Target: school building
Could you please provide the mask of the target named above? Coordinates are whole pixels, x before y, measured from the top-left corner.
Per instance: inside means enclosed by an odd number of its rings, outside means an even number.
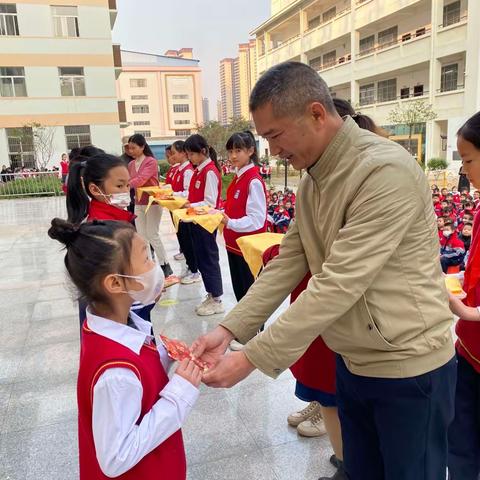
[[[330,87],[332,95],[349,100],[357,111],[371,116],[378,124],[386,127],[397,141],[406,142],[408,130],[405,126],[389,125],[388,115],[395,106],[421,100],[431,104],[437,116],[434,120],[416,126],[414,130],[414,152],[419,159],[426,160],[435,157],[448,159],[450,169],[458,171],[460,163],[456,145],[456,131],[467,118],[480,109],[480,30],[478,22],[480,15],[480,0],[272,0],[272,16],[251,33],[256,36],[257,70],[259,75],[275,64],[289,60],[301,61],[315,68]]]
[[[116,0],[19,0],[13,3],[0,0],[0,164],[20,168],[49,167],[59,164],[61,154],[73,148],[93,144],[113,153],[121,153],[119,108],[114,81],[122,69],[119,45],[113,45],[111,33],[117,15]]]

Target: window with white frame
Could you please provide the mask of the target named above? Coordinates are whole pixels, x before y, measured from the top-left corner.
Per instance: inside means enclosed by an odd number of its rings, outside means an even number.
[[[309,61],[309,66],[315,70],[318,71],[320,71],[322,67],[322,57],[320,54],[320,56],[313,58]]]
[[[34,168],[36,165],[34,148],[33,131],[31,127],[22,127],[20,128],[6,128],[7,141],[8,145],[10,165],[14,168],[22,168],[20,167]]]
[[[336,6],[333,7],[326,11],[322,14],[322,22],[325,23],[335,18],[336,14]]]
[[[187,94],[174,94],[173,96],[172,94],[172,99],[177,100],[182,100],[189,99],[189,95]]]
[[[81,67],[58,67],[59,73],[61,93],[62,96],[86,96],[84,69]]]
[[[460,14],[461,4],[460,0],[443,6],[443,27],[455,24],[460,22]]]
[[[373,83],[365,85],[361,86],[360,85],[359,94],[359,102],[361,106],[373,104],[375,101],[375,87],[374,83]]]
[[[175,130],[175,136],[181,137],[185,137],[190,136],[191,132],[191,130],[187,129],[178,129],[180,130]]]
[[[149,105],[132,105],[132,113],[135,114],[148,114],[149,112]]]
[[[398,26],[395,26],[378,33],[378,41],[379,47],[384,48],[397,43],[398,39]]]
[[[176,113],[189,113],[189,104],[174,104],[173,107],[173,111]]]
[[[373,51],[375,47],[375,35],[370,35],[370,36],[360,39],[359,46],[359,48],[360,54],[364,55],[369,53]]]
[[[190,120],[186,119],[188,120],[174,120],[174,124],[177,125],[186,125],[190,124]]]
[[[74,6],[52,6],[52,13],[54,28],[54,33],[56,37],[79,37],[78,7]]]
[[[458,86],[458,63],[442,66],[441,73],[441,92],[444,92],[457,90]]]
[[[0,97],[23,97],[27,96],[26,84],[25,75],[25,71],[23,67],[0,67]]]
[[[150,121],[134,121],[133,124],[135,126],[150,126]]]
[[[147,79],[136,79],[132,78],[131,80],[130,78],[130,87],[133,88],[143,88],[147,87]]]
[[[328,68],[336,64],[336,50],[334,50],[332,51],[327,53],[323,55],[323,68]]]
[[[135,134],[139,134],[146,138],[150,138],[151,136],[151,131],[147,130],[135,130],[134,132]]]
[[[319,14],[318,16],[314,17],[308,21],[308,30],[314,29],[320,25],[320,20],[321,18]]]
[[[148,100],[148,95],[132,95],[131,98],[131,100]]]
[[[384,102],[396,100],[397,94],[397,79],[388,79],[390,80],[379,81],[377,85],[377,102]]]
[[[19,36],[19,31],[16,4],[0,4],[0,35],[5,36]]]
[[[67,148],[70,150],[74,148],[81,148],[92,144],[91,138],[90,127],[89,125],[77,125],[73,126],[64,126]]]

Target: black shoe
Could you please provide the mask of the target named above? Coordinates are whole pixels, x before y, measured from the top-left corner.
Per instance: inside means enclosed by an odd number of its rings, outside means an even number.
[[[165,278],[166,278],[172,275],[173,275],[173,271],[169,263],[165,263],[167,264],[161,265],[161,269],[162,268]]]
[[[336,468],[338,469],[339,468],[342,466],[343,466],[343,462],[337,458],[335,454],[333,454],[330,458],[329,460],[332,465]]]
[[[343,466],[340,466],[336,473],[331,477],[320,477],[319,480],[348,480],[348,478],[343,468]]]

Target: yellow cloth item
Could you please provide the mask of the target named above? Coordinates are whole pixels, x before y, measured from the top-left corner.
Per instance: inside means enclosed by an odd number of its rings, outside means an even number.
[[[210,233],[213,233],[216,229],[220,227],[223,217],[222,213],[207,214],[197,215],[187,215],[187,209],[177,209],[172,212],[173,216],[174,226],[178,232],[178,226],[180,221],[185,222],[192,222],[199,225]],[[206,206],[204,207],[196,207],[197,209],[201,209],[206,212],[211,211],[212,207]]]
[[[147,207],[145,211],[146,214],[153,202],[155,202],[166,208],[172,212],[183,207],[188,200],[182,197],[176,197],[172,200],[163,200],[155,198],[154,195],[150,195]]]
[[[451,293],[456,296],[465,296],[465,292],[464,292],[461,284],[457,276],[455,275],[448,275],[446,276],[445,277],[445,283],[447,288],[450,292]]]
[[[158,185],[160,186],[141,187],[137,188],[136,191],[137,196],[137,200],[141,199],[143,193],[146,193],[150,195],[154,195],[156,193],[170,194],[172,193],[172,189],[171,185],[163,184]]]
[[[266,250],[272,246],[280,244],[285,235],[283,234],[266,232],[258,234],[241,237],[237,239],[237,243],[251,271],[255,278],[257,277],[263,265],[263,255]]]

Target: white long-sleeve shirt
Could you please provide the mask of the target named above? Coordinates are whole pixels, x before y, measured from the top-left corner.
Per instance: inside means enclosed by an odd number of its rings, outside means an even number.
[[[137,376],[128,368],[112,368],[106,370],[99,378],[93,390],[93,404],[92,425],[96,456],[103,473],[109,477],[117,477],[134,467],[140,460],[182,427],[199,394],[198,389],[183,378],[175,374],[159,394],[159,399],[137,425],[141,410],[143,391],[142,385]],[[150,343],[152,339],[150,332],[151,325],[132,312],[130,315],[138,330],[93,314],[87,310],[87,320],[89,328],[96,333],[119,343],[128,348],[138,355],[144,343]],[[160,345],[158,349],[161,361],[166,371],[171,362],[164,347]]]
[[[236,219],[229,219],[228,222],[227,227],[232,230],[239,233],[245,233],[258,230],[264,226],[267,214],[266,195],[262,184],[259,179],[253,179],[250,183],[246,208],[246,216]],[[246,172],[252,168],[255,168],[254,164],[249,164],[239,169],[236,176],[240,177]]]
[[[191,203],[191,207],[196,207],[208,205],[214,207],[216,206],[219,194],[218,189],[218,179],[214,172],[210,171],[207,173],[206,180],[204,197],[204,201]],[[213,161],[209,158],[204,161],[204,162],[197,166],[197,170],[200,172],[209,164]]]
[[[184,173],[183,182],[183,191],[181,192],[176,192],[175,195],[186,198],[188,198],[190,184],[194,171],[190,169]],[[177,175],[185,169],[190,163],[189,161],[186,161],[178,167]]]

